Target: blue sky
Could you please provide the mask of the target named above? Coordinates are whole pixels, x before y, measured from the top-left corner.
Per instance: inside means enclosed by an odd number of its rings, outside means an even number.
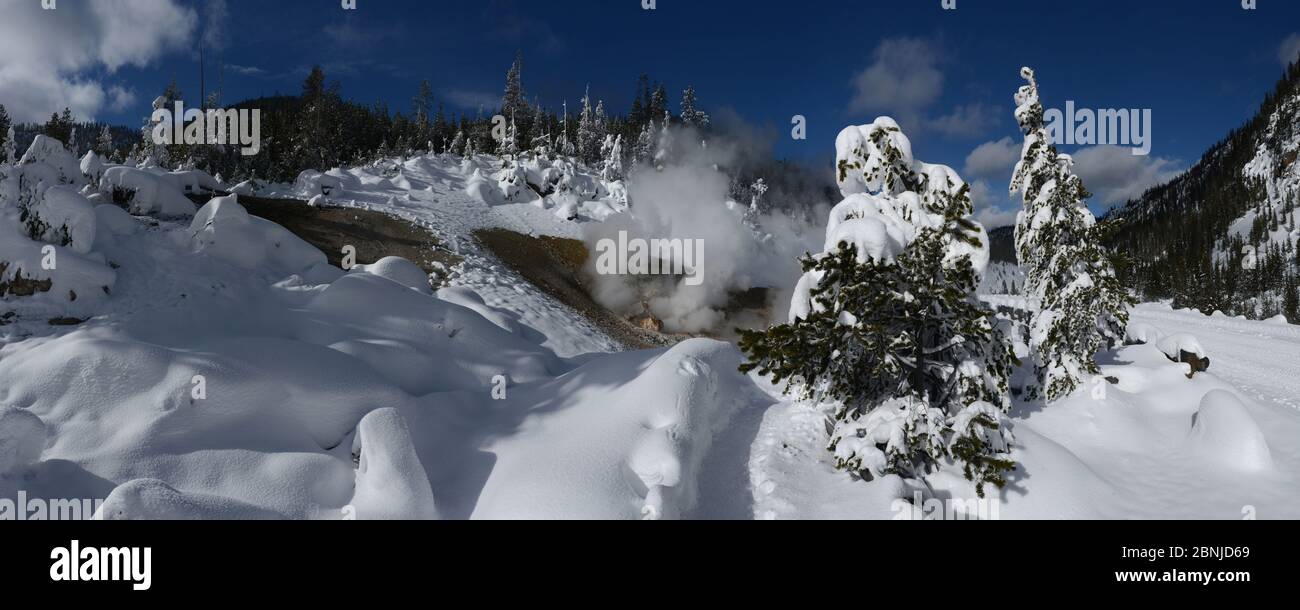
[[[1021,64],[1036,68],[1048,107],[1072,100],[1087,108],[1150,108],[1154,119],[1152,155],[1131,159],[1094,150],[1082,172],[1100,199],[1115,199],[1187,167],[1210,145],[1249,117],[1280,75],[1283,49],[1300,52],[1300,4],[1281,0],[1259,0],[1256,10],[1243,10],[1240,0],[1085,1],[957,0],[957,10],[943,10],[940,0],[877,1],[860,3],[656,0],[656,10],[643,10],[641,0],[536,1],[357,0],[357,10],[343,10],[338,0],[226,0],[59,0],[56,11],[40,12],[38,0],[0,0],[8,25],[0,24],[0,100],[21,118],[42,104],[72,101],[84,115],[134,125],[147,113],[147,103],[174,76],[188,97],[197,99],[198,81],[193,42],[202,23],[210,23],[209,88],[219,65],[223,65],[225,101],[296,91],[310,66],[319,62],[348,98],[367,102],[384,98],[393,109],[405,109],[421,78],[430,80],[439,99],[458,112],[499,97],[505,72],[518,48],[525,56],[524,88],[545,106],[575,101],[587,85],[614,110],[625,111],[641,72],[666,83],[674,99],[685,85],[694,84],[705,109],[720,117],[731,113],[771,133],[778,156],[829,164],[835,135],[843,126],[890,113],[906,127],[918,158],[948,164],[985,184],[984,205],[1006,208],[1004,162],[1020,141],[1010,111]],[[33,45],[90,45],[53,64],[48,55],[4,53],[25,41]],[[808,118],[808,140],[789,139],[789,118],[797,113]],[[49,31],[84,32],[78,44],[49,35]],[[58,78],[38,75],[30,63],[44,61]],[[983,156],[968,166],[968,156],[983,144]]]

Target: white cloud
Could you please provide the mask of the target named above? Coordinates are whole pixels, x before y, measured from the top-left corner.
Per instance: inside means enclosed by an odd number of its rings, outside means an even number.
[[[1283,66],[1287,66],[1296,61],[1300,56],[1300,33],[1293,33],[1283,40],[1279,47],[1278,56],[1279,61]]]
[[[1132,155],[1132,148],[1107,145],[1081,148],[1073,154],[1075,173],[1082,178],[1087,189],[1093,193],[1095,202],[1108,206],[1120,204],[1140,196],[1147,188],[1167,182],[1182,172],[1177,161],[1157,157]]]
[[[69,106],[80,119],[91,119],[107,105],[122,104],[127,98],[127,90],[104,83],[104,77],[125,66],[146,66],[168,51],[184,47],[192,38],[197,22],[197,13],[173,0],[62,0],[54,10],[43,10],[38,2],[7,3],[0,24],[0,104],[4,104],[16,121],[43,121],[53,112]]]
[[[1005,189],[991,187],[987,181],[977,180],[970,184],[970,195],[974,211],[974,219],[989,230],[1014,224],[1019,210],[1009,198]]]
[[[987,178],[1009,184],[1015,164],[1019,159],[1022,151],[1022,146],[1008,136],[999,140],[986,142],[978,146],[966,157],[962,175],[968,179]]]
[[[998,115],[1002,109],[978,103],[973,103],[955,108],[950,114],[939,117],[930,122],[930,127],[939,133],[951,137],[972,137],[980,135],[998,123]]]
[[[894,38],[882,40],[873,53],[873,63],[853,78],[854,96],[849,105],[850,112],[891,114],[907,130],[914,130],[921,124],[924,111],[938,99],[942,92],[944,76],[938,68],[939,54],[935,45],[928,40],[916,38]]]
[[[939,67],[943,59],[938,43],[922,38],[888,38],[881,41],[874,51],[871,64],[852,78],[853,96],[847,109],[850,114],[891,115],[909,135],[928,130],[944,136],[957,138],[978,136],[999,122],[1000,109],[980,103],[972,103],[955,107],[946,114],[937,117],[932,109],[942,95],[945,77]]]

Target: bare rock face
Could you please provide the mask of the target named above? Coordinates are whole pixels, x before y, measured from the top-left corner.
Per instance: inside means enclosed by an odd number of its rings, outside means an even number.
[[[661,320],[650,314],[646,314],[637,321],[638,326],[645,330],[646,330],[658,333],[663,333],[664,325]]]

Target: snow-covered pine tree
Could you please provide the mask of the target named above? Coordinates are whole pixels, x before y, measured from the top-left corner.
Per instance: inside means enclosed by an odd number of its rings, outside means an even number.
[[[656,168],[661,170],[667,166],[672,160],[674,142],[671,127],[671,114],[665,110],[662,124],[660,127],[654,155],[654,161]]]
[[[454,155],[459,155],[464,152],[465,144],[465,136],[463,131],[458,130],[447,152]]]
[[[4,105],[0,103],[0,150],[7,150],[9,144],[12,140],[12,125],[11,120]]]
[[[514,119],[512,118],[505,132],[505,137],[499,144],[498,153],[503,156],[515,157],[520,151],[517,125]]]
[[[634,146],[633,157],[637,164],[648,164],[653,161],[656,142],[654,122],[647,122],[643,127]]]
[[[1072,157],[1058,152],[1048,137],[1034,71],[1026,67],[1020,73],[1028,83],[1015,94],[1016,107],[1015,115],[1025,137],[1021,158],[1014,171],[1009,190],[1022,193],[1024,208],[1018,215],[1016,226],[1016,248],[1019,262],[1026,272],[1026,294],[1040,301],[1030,327],[1030,347],[1033,352],[1038,379],[1049,402],[1069,395],[1083,384],[1085,376],[1101,373],[1094,356],[1100,350],[1112,347],[1123,339],[1134,300],[1117,277],[1106,249],[1102,245],[1102,230],[1084,201],[1090,196],[1079,177],[1072,172]]]
[[[1011,347],[994,324],[993,316],[974,296],[989,259],[988,238],[973,219],[968,186],[949,168],[913,160],[910,142],[892,119],[883,116],[870,125],[846,128],[837,139],[838,182],[845,199],[830,212],[823,254],[803,258],[804,275],[795,288],[788,323],[760,331],[742,331],[741,348],[749,356],[742,372],[758,371],[802,398],[825,403],[832,407],[829,447],[839,467],[868,478],[890,474],[917,479],[947,464],[957,464],[982,497],[986,485],[1002,486],[1014,464],[1008,457],[1012,438],[1003,415],[1010,406],[1008,379],[1015,361]]]
[[[682,123],[690,127],[700,130],[707,129],[710,123],[710,117],[705,113],[697,108],[697,104],[696,93],[693,86],[688,86],[683,92],[681,106],[681,113],[680,115]]]
[[[17,162],[18,158],[16,156],[16,135],[11,124],[6,131],[6,137],[4,145],[5,157],[5,161],[7,164],[12,165]]]
[[[622,136],[608,135],[602,170],[602,179],[609,182],[620,180],[624,177]]]
[[[521,81],[523,60],[522,52],[518,51],[506,78],[506,84],[502,102],[502,111],[505,116],[513,116],[527,112],[528,108]]]
[[[599,149],[604,139],[597,125],[596,114],[591,104],[589,88],[582,98],[582,108],[579,118],[579,124],[577,138],[577,150],[580,160],[589,164],[594,164],[599,158]]]
[[[114,151],[113,137],[110,129],[108,125],[104,125],[98,138],[95,148],[95,152],[101,157],[105,159],[110,159]]]

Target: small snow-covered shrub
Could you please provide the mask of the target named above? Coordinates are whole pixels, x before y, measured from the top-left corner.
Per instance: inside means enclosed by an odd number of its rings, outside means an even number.
[[[158,174],[143,170],[122,166],[113,166],[104,171],[100,184],[100,193],[111,196],[114,203],[124,206],[131,214],[157,216],[165,218],[191,217],[195,212],[196,206],[169,180]]]

